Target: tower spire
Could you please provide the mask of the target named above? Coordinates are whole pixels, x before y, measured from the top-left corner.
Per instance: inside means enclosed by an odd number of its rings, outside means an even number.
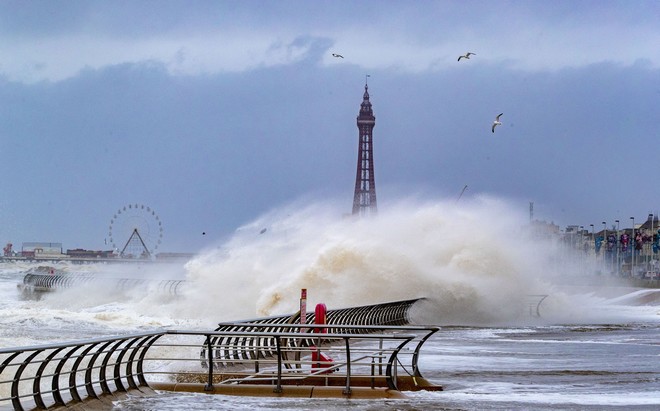
[[[368,213],[376,214],[377,210],[377,201],[376,197],[372,141],[373,137],[373,129],[375,125],[375,121],[368,91],[368,85],[366,80],[369,76],[368,74],[365,79],[365,89],[357,121],[357,125],[359,132],[359,141],[356,178],[353,205],[352,214],[357,214],[364,215]]]

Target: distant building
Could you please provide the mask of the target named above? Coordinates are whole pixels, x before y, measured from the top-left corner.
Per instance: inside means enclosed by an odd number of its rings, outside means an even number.
[[[660,229],[660,223],[658,219],[658,216],[654,216],[653,214],[649,214],[649,215],[646,221],[637,227],[636,226],[636,230],[640,230],[647,233],[648,234],[655,234],[658,229]]]
[[[20,255],[23,257],[32,258],[67,258],[62,252],[62,243],[44,242],[23,242],[21,251]]]
[[[102,258],[104,259],[117,257],[112,250],[107,250],[103,251],[97,250],[88,250],[77,248],[79,249],[68,249],[66,253],[69,257],[79,259],[83,258],[87,259],[92,258]]]

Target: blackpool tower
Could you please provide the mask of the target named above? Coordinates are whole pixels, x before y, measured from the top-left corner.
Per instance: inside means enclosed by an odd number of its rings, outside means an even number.
[[[369,99],[368,86],[365,82],[365,89],[357,121],[357,126],[359,130],[359,139],[356,178],[352,214],[357,215],[377,214],[377,205],[375,184],[373,154],[373,129],[375,125],[375,118],[373,114],[371,103]]]

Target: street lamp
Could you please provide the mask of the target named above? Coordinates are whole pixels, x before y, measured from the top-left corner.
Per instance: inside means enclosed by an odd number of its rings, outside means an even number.
[[[654,218],[653,214],[649,214],[648,216],[650,221],[650,226],[651,236],[653,233],[654,225],[653,216]]]
[[[616,252],[615,256],[616,260],[616,269],[617,275],[620,275],[619,268],[620,270],[619,253],[619,225],[620,221],[617,219],[616,221],[615,219],[616,227],[616,234],[615,243]]]
[[[590,224],[591,229],[592,233],[592,241],[594,249],[594,255],[595,253],[595,239],[594,228],[594,224]]]
[[[649,242],[648,247],[647,269],[647,270],[651,270],[652,250],[652,242]],[[654,226],[653,215],[651,212],[648,216],[649,216],[650,224],[651,228],[650,229],[650,237],[652,241],[653,235],[653,230]]]
[[[605,262],[606,267],[607,265],[608,244],[607,237],[606,223],[604,220],[602,223],[604,228],[603,229],[603,244],[605,245],[605,249],[603,253],[603,259]]]
[[[632,236],[630,240],[631,246],[631,255],[632,253],[631,262],[631,277],[635,276],[634,275],[635,257],[635,243],[634,245],[635,237],[635,230],[634,217],[629,217],[632,221]]]

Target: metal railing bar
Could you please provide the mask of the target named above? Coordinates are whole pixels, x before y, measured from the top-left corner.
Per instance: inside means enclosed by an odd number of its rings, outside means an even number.
[[[42,361],[34,379],[33,386],[34,400],[37,408],[46,408],[42,395],[51,393],[53,391],[41,392],[41,378],[47,378],[55,375],[45,375],[43,374],[50,361],[54,359],[64,348],[57,348],[47,356],[45,360]]]
[[[137,365],[137,371],[139,383],[143,386],[148,386],[148,382],[144,379],[143,370],[143,363],[145,356],[147,352],[155,341],[162,337],[162,334],[158,334],[151,337],[148,341],[146,345],[142,348],[142,352],[138,358]]]
[[[321,334],[322,339],[342,339],[349,336],[352,339],[366,339],[368,340],[381,338],[390,339],[411,339],[416,337],[416,335],[408,334],[358,334],[336,333]],[[263,332],[247,333],[249,332],[232,332],[231,336],[248,336],[252,335],[259,336],[267,336],[281,338],[300,338],[301,334],[293,332],[285,332],[281,333],[277,332],[273,333]],[[226,332],[191,331],[169,330],[164,333],[176,335],[226,335]]]
[[[96,345],[106,341],[100,341],[91,344],[81,352],[82,354],[77,358],[72,367],[69,376],[69,384],[72,388],[70,390],[71,395],[75,401],[81,402],[82,400],[78,392],[77,388],[79,387],[76,383],[76,377],[78,372],[78,368],[89,352],[94,349]],[[87,382],[86,380],[83,386],[87,387]],[[89,395],[89,390],[86,390],[88,393]]]
[[[44,350],[35,350],[32,354],[25,358],[22,363],[18,368],[14,376],[14,381],[11,388],[11,395],[16,399],[11,402],[15,410],[23,410],[22,404],[19,399],[19,385],[21,381],[33,380],[29,378],[22,379],[21,376],[26,367],[27,367],[36,356],[44,352]],[[32,395],[29,396],[32,397]]]
[[[94,365],[98,357],[113,341],[109,341],[104,343],[98,351],[94,352],[88,362],[87,366],[85,370],[85,381],[90,383],[86,385],[86,389],[89,395],[94,398],[98,398],[98,396],[94,390],[92,384],[92,372],[95,368]],[[102,385],[101,387],[102,391],[103,389]]]
[[[163,357],[159,356],[155,357],[145,356],[144,361],[194,361],[199,359],[196,357]],[[242,359],[225,359],[224,362],[230,363],[243,364],[254,360],[247,360],[240,358]],[[334,353],[342,353],[343,351],[336,348],[323,347],[323,352]],[[351,349],[355,353],[371,353],[371,350],[363,349]],[[299,353],[304,354],[314,351],[315,350],[309,348],[304,350],[294,350]],[[376,358],[387,358],[387,355],[367,354],[370,356]],[[378,351],[382,353],[389,353],[393,352],[393,348],[391,349],[383,349]],[[268,358],[260,359],[264,364],[268,364],[269,360]],[[292,364],[301,361],[299,360],[287,360]],[[95,368],[100,368],[100,366],[95,366]]]
[[[277,384],[275,389],[274,392],[279,393],[283,392],[282,391],[281,381],[282,375],[282,362],[281,347],[281,343],[280,336],[275,335],[275,339],[277,347]]]
[[[59,348],[69,348],[74,345],[79,346],[102,343],[109,341],[115,341],[118,339],[126,339],[157,335],[163,334],[163,331],[156,331],[152,332],[140,333],[98,338],[93,338],[86,340],[77,340],[68,342],[30,346],[24,346],[12,348],[0,348],[0,354],[8,354],[15,353],[17,349],[23,352],[29,351],[44,350]]]
[[[121,380],[121,367],[124,366],[128,369],[128,361],[124,362],[123,359],[126,354],[130,351],[136,349],[132,346],[138,341],[139,337],[135,338],[129,337],[129,341],[122,347],[117,358],[113,368],[113,379],[118,392],[127,392],[127,389],[124,385]]]
[[[397,360],[398,354],[405,345],[407,345],[410,340],[408,340],[401,343],[395,350],[391,355],[389,360],[387,361],[386,374],[391,377],[388,381],[391,389],[396,390],[398,389],[396,385],[396,369],[397,369],[395,360]]]
[[[213,390],[213,357],[212,353],[211,336],[206,334],[206,341],[208,357],[209,364],[208,369],[208,378],[207,383],[205,387],[205,391],[209,391]]]
[[[302,328],[311,329],[306,332],[314,334],[313,333],[312,329],[317,328],[322,328],[337,329],[341,328],[346,329],[363,329],[367,328],[371,330],[397,330],[420,331],[439,330],[441,327],[422,325],[403,325],[399,326],[395,325],[368,325],[342,324],[324,324],[321,326],[318,325],[315,327],[311,324],[280,324],[277,328],[285,328],[298,329]],[[244,322],[227,322],[223,323],[220,323],[220,325],[233,327],[272,328],[273,324],[267,324]]]
[[[115,343],[106,355],[102,362],[102,365],[99,371],[99,378],[101,381],[101,386],[103,394],[111,394],[112,392],[108,384],[107,372],[107,368],[111,361],[112,356],[117,354],[119,346],[125,343],[126,339],[121,339]],[[115,383],[115,388],[117,388],[116,385]]]
[[[53,397],[55,404],[60,405],[64,405],[64,401],[62,397],[62,392],[60,389],[59,384],[61,372],[69,358],[79,349],[83,346],[80,345],[76,345],[66,352],[63,357],[59,360],[55,369],[53,377],[51,381],[51,387],[53,391]],[[72,389],[72,387],[68,387],[64,389]],[[53,347],[57,349],[61,347]]]
[[[415,348],[412,359],[413,375],[415,377],[422,377],[421,373],[418,366],[419,355],[422,347],[427,340],[434,334],[439,331],[439,327],[431,327],[429,330],[430,332],[421,338]],[[415,382],[416,385],[416,379]]]
[[[350,347],[350,345],[349,338],[345,338],[346,352],[346,386],[344,391],[342,392],[346,395],[350,395],[351,393],[350,381],[351,373]]]

